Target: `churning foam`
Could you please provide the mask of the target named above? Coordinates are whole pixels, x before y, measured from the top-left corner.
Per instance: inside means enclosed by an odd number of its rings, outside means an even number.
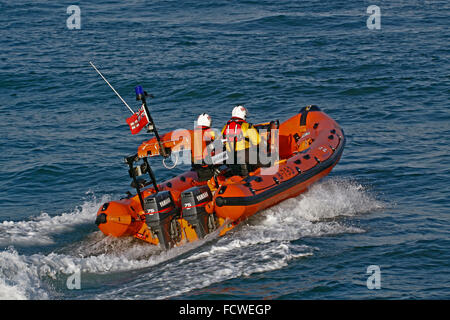
[[[0,223],[0,246],[17,245],[25,245],[29,246],[54,244],[53,235],[71,231],[78,225],[88,223],[93,223],[98,209],[101,204],[110,200],[110,196],[104,196],[99,199],[94,198],[93,200],[86,201],[72,212],[66,213],[52,217],[46,213],[42,213],[38,216],[26,221],[4,221]]]
[[[0,252],[0,300],[6,300],[10,299],[14,300],[37,299],[48,299],[47,291],[41,287],[41,282],[37,265],[29,264],[12,249],[8,249],[8,250]]]
[[[226,236],[204,246],[185,258],[174,260],[160,268],[152,270],[120,288],[95,296],[102,299],[126,298],[135,299],[143,298],[160,299],[176,296],[223,281],[243,276],[285,268],[290,261],[313,255],[316,248],[312,248],[294,241],[304,237],[348,233],[361,233],[365,230],[344,223],[339,217],[366,213],[383,208],[384,204],[376,199],[360,184],[352,180],[335,178],[325,180],[315,185],[306,193],[296,198],[288,200],[255,216]]]
[[[21,255],[13,248],[0,252],[0,298],[21,299],[50,299],[53,294],[45,289],[42,279],[65,277],[77,271],[92,274],[106,274],[141,269],[138,276],[116,288],[91,296],[83,296],[83,290],[78,291],[83,298],[120,299],[126,298],[135,299],[141,297],[155,299],[172,297],[222,281],[259,272],[265,272],[285,267],[292,260],[312,255],[316,249],[295,242],[302,237],[365,232],[361,228],[347,225],[337,218],[344,216],[353,216],[383,208],[384,204],[373,197],[363,186],[352,180],[333,178],[315,184],[308,192],[296,198],[288,200],[255,216],[226,236],[217,239],[216,235],[166,251],[133,238],[117,239],[103,236],[99,231],[89,235],[82,241],[48,254]],[[32,221],[8,223],[1,224],[1,232],[6,233],[0,239],[7,242],[22,243],[37,237],[44,240],[50,239],[56,225],[61,224],[58,228],[58,232],[66,232],[83,223],[92,221],[100,204],[109,200],[103,197],[100,201],[92,201],[71,213],[63,214],[57,217],[44,217]],[[26,236],[19,238],[12,236],[25,231]],[[163,268],[151,268],[161,263],[165,263]],[[189,250],[193,253],[185,256]],[[10,225],[13,230],[7,230]]]

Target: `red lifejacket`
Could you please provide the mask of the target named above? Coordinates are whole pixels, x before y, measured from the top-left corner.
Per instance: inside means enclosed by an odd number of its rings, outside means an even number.
[[[243,138],[242,127],[242,125],[245,121],[241,119],[237,118],[233,118],[228,121],[224,131],[223,134],[224,138],[226,138],[228,143],[229,142],[234,143]]]

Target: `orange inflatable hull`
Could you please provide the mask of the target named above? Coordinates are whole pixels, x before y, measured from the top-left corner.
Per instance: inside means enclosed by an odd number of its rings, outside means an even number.
[[[304,107],[300,112],[279,125],[277,147],[279,158],[271,167],[260,168],[245,177],[235,176],[226,178],[207,203],[201,203],[204,219],[208,221],[207,233],[214,231],[222,235],[243,221],[256,213],[302,193],[312,184],[327,175],[339,161],[345,145],[344,132],[334,120],[314,106]],[[106,235],[117,237],[132,236],[156,245],[161,244],[162,234],[167,233],[166,237],[172,237],[165,245],[166,249],[183,243],[194,241],[204,236],[199,233],[198,224],[191,222],[184,213],[187,205],[182,203],[182,193],[196,187],[205,190],[207,182],[200,182],[195,171],[189,171],[158,185],[159,193],[167,191],[173,204],[173,217],[168,227],[163,227],[162,221],[157,229],[146,222],[156,214],[163,215],[165,210],[145,212],[137,195],[104,204],[98,211],[96,223],[101,231]],[[144,201],[156,196],[154,187],[147,187],[140,191]],[[173,238],[174,231],[177,236]]]
[[[279,131],[280,139],[280,156],[289,156],[279,162],[273,174],[266,174],[271,168],[260,169],[238,182],[225,182],[215,197],[215,212],[220,217],[229,219],[233,221],[246,219],[257,212],[272,206],[288,198],[294,197],[302,193],[312,184],[328,174],[340,159],[344,145],[344,134],[335,121],[320,111],[308,112],[307,120],[304,126],[299,126],[301,114],[295,116],[280,125]],[[296,136],[307,138],[309,146],[305,150],[297,151],[305,140],[294,141]],[[262,173],[265,169],[266,173]]]

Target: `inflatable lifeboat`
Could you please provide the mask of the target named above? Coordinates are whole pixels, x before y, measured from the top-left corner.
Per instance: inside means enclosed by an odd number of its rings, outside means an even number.
[[[267,146],[273,146],[276,142],[277,160],[270,166],[259,167],[245,176],[232,175],[225,164],[220,167],[218,179],[219,186],[213,191],[196,170],[188,171],[165,182],[157,183],[148,158],[188,149],[191,143],[181,135],[178,139],[173,132],[158,136],[142,143],[137,153],[125,159],[136,193],[119,200],[106,203],[99,209],[95,223],[105,235],[116,237],[133,236],[154,245],[160,245],[163,250],[202,238],[215,231],[221,236],[254,214],[304,192],[314,183],[328,174],[338,162],[342,154],[345,143],[344,132],[335,121],[316,106],[303,107],[298,113],[281,123],[277,121],[254,125],[260,133]],[[150,183],[140,178],[147,175],[150,179]]]

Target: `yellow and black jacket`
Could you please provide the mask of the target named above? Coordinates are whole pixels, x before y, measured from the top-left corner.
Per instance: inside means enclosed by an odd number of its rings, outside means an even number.
[[[225,140],[226,147],[228,152],[237,152],[249,149],[252,146],[258,146],[261,141],[260,135],[256,129],[250,124],[243,120],[236,118],[231,118],[227,123],[222,130],[222,135]]]

